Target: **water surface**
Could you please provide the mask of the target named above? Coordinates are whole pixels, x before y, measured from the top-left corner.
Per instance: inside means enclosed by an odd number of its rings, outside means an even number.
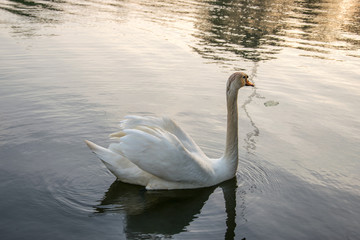
[[[0,3],[0,172],[1,207],[0,238],[6,239],[244,239],[360,239],[360,209],[360,113],[358,105],[360,94],[360,4],[355,0],[301,1],[280,0],[256,1],[169,1],[67,0],[57,1],[5,0]],[[247,72],[257,87],[242,89],[239,94],[239,168],[235,179],[213,187],[199,190],[146,191],[141,187],[124,184],[117,181],[86,147],[82,139],[89,139],[104,146],[110,143],[106,136],[116,130],[118,121],[127,114],[169,116],[185,129],[210,157],[220,157],[224,149],[226,113],[225,104],[225,82],[231,73],[239,70]]]

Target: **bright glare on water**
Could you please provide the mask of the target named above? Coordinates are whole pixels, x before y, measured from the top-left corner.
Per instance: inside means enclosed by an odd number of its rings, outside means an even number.
[[[1,198],[0,239],[6,239],[302,239],[360,239],[360,3],[356,0],[314,0],[219,1],[185,0],[181,1],[59,0],[2,0],[0,4],[0,183]],[[119,182],[87,148],[82,140],[89,139],[105,147],[109,144],[108,134],[116,131],[119,120],[128,114],[169,116],[188,132],[210,157],[220,157],[224,149],[226,125],[225,88],[226,79],[235,71],[245,71],[257,87],[241,89],[239,93],[239,142],[240,156],[237,177],[218,186],[201,190],[152,191]]]

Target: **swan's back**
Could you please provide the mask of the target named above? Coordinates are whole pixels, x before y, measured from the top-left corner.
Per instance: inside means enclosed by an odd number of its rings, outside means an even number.
[[[156,185],[156,188],[191,188],[195,186],[206,186],[214,175],[214,173],[211,162],[191,138],[174,122],[170,119],[164,117],[160,118],[152,117],[127,116],[124,120],[120,122],[120,131],[109,135],[114,141],[107,150],[91,142],[87,142],[89,146],[105,164],[109,170],[121,180],[126,182],[139,184],[138,180],[131,180],[132,176],[128,176],[130,172],[134,173],[138,177],[140,176],[147,181],[140,181],[140,184],[145,186]],[[122,168],[121,172],[118,168]]]

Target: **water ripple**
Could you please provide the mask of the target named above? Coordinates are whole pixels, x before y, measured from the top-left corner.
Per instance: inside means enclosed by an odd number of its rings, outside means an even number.
[[[44,180],[47,184],[47,189],[57,203],[59,209],[68,214],[81,216],[85,213],[90,214],[93,210],[93,204],[97,201],[96,196],[100,195],[99,190],[104,188],[109,183],[105,179],[111,179],[111,175],[104,169],[99,170],[98,165],[93,165],[80,168],[78,166],[76,170],[69,170],[61,174],[53,174],[44,176]],[[76,172],[80,170],[83,174]],[[103,181],[99,181],[99,179],[103,179]]]

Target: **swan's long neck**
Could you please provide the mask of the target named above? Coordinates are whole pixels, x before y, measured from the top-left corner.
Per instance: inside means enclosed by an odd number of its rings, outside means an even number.
[[[237,170],[238,160],[238,116],[237,101],[237,97],[238,91],[236,90],[234,91],[228,91],[226,97],[227,95],[227,125],[226,146],[224,156],[224,157],[230,168],[231,169],[235,171]]]

